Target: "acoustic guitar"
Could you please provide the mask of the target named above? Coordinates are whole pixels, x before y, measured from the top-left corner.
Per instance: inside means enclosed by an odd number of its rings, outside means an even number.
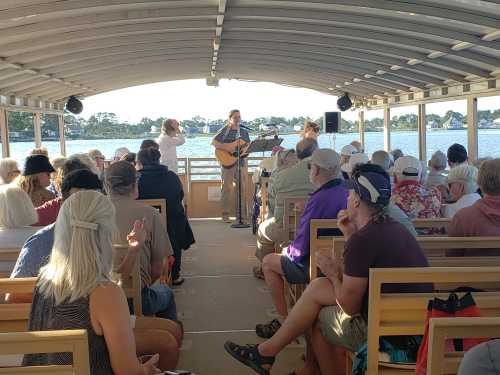
[[[219,149],[215,148],[215,156],[218,161],[222,167],[226,167],[229,168],[233,166],[237,163],[238,157],[238,150],[236,149],[232,152],[228,152],[224,150]],[[239,143],[238,147],[240,148],[240,158],[244,158],[248,156],[248,153],[245,152],[249,145],[250,144],[242,139],[239,139]]]

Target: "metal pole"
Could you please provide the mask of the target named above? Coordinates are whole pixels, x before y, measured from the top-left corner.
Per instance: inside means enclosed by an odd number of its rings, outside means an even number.
[[[477,97],[471,96],[467,96],[467,122],[468,130],[467,128],[468,142],[468,157],[471,162],[478,159],[478,124],[477,101]]]
[[[419,158],[422,162],[427,160],[426,147],[426,108],[425,104],[418,104],[418,126],[419,148]]]
[[[390,107],[386,106],[384,109],[384,150],[388,152],[390,152],[390,146],[391,148],[390,139],[390,132],[391,128],[390,119]]]
[[[60,145],[60,149],[61,155],[66,156],[66,145],[65,141],[64,122],[64,116],[65,115],[62,114],[58,115],[59,131]]]
[[[358,128],[360,136],[360,143],[362,144],[362,148],[365,150],[366,149],[365,144],[365,127],[364,116],[364,112],[363,110],[359,110],[358,115]]]
[[[35,112],[33,117],[34,129],[34,137],[35,147],[40,148],[41,146],[41,116],[40,112]]]

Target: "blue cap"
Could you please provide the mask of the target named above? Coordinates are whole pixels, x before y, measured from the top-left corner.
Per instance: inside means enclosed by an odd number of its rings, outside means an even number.
[[[373,171],[357,171],[346,183],[348,189],[355,190],[362,200],[375,204],[386,205],[389,203],[391,195],[391,185],[389,176],[385,173],[380,173]]]

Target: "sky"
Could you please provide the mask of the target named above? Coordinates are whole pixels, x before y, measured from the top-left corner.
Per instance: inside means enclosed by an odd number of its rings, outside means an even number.
[[[272,116],[289,118],[302,116],[317,119],[328,111],[337,111],[337,97],[312,90],[261,82],[251,82],[225,79],[219,81],[219,87],[208,87],[204,80],[188,80],[167,82],[138,86],[97,95],[87,98],[83,102],[85,111],[80,115],[86,118],[97,112],[114,112],[120,121],[137,122],[144,117],[155,119],[159,117],[168,117],[180,120],[189,119],[197,115],[207,119],[225,119],[230,109],[240,109],[243,120],[251,120],[257,117],[267,117]],[[465,114],[467,109],[465,100],[429,104],[426,109],[427,114],[437,114],[442,116],[450,109]],[[495,109],[500,108],[500,97],[479,98],[478,110]],[[417,106],[392,108],[391,117],[411,113],[417,113]],[[341,113],[344,119],[353,121],[357,119],[357,112],[352,110]],[[367,111],[364,118],[382,117],[382,111]]]

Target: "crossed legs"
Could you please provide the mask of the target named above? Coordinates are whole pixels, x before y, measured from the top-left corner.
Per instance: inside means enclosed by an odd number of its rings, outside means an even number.
[[[284,275],[281,264],[281,259],[282,255],[278,254],[268,254],[263,258],[262,268],[267,286],[270,287],[272,299],[279,315],[284,319],[287,317],[287,307],[284,286]]]

